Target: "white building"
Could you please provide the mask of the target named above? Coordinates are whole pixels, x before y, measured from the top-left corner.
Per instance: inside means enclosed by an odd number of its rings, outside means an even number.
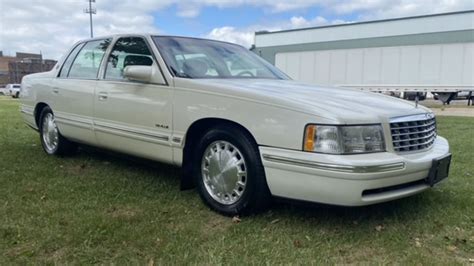
[[[285,72],[294,79],[315,84],[345,86],[378,91],[389,90],[436,91],[474,90],[474,10],[467,11],[411,17],[364,22],[271,32],[257,32],[255,36],[255,52]]]

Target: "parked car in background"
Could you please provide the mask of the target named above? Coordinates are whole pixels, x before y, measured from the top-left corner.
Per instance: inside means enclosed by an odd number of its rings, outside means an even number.
[[[435,115],[429,109],[394,97],[351,89],[321,87],[293,81],[279,70],[245,48],[234,44],[194,38],[132,34],[91,39],[77,43],[52,71],[23,77],[21,104],[21,111],[27,124],[39,131],[42,146],[47,155],[61,155],[73,152],[77,142],[177,165],[182,167],[182,189],[196,186],[203,201],[216,211],[229,215],[264,209],[273,196],[339,205],[354,206],[373,204],[405,197],[424,191],[447,177],[451,156],[447,140],[437,135]]]
[[[7,84],[6,88],[8,91],[9,95],[14,98],[19,98],[20,94],[21,85],[19,84]]]

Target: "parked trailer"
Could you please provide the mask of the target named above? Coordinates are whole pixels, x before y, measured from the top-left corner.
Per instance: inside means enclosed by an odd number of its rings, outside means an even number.
[[[474,30],[472,21],[474,21],[474,10],[467,11],[374,21],[363,22],[272,32],[257,32],[255,36],[255,52],[284,71],[293,79],[315,84],[348,87],[377,92],[391,92],[395,94],[411,92],[418,95],[430,92],[437,95],[438,99],[448,103],[460,91],[474,91]]]
[[[450,97],[454,97],[457,92],[474,90],[474,71],[473,67],[474,51],[474,43],[462,43],[460,44],[449,44],[383,47],[352,49],[346,49],[281,53],[276,53],[275,64],[294,79],[315,84],[332,85],[355,88],[378,92],[394,91],[401,92],[430,92],[438,95],[439,99],[446,103]]]

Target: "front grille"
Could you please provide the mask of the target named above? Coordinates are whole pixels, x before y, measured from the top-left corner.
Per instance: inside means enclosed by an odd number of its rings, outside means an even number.
[[[393,144],[394,150],[397,152],[406,152],[424,150],[430,148],[433,144],[437,136],[436,129],[436,121],[433,114],[424,114],[422,115],[410,116],[393,119],[390,124]]]

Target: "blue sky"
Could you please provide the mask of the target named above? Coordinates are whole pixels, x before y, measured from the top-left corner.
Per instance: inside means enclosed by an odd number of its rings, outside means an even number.
[[[98,9],[94,19],[94,36],[109,35],[119,33],[156,33],[210,38],[237,43],[247,47],[252,46],[255,31],[266,30],[270,31],[380,19],[466,10],[474,9],[474,0],[95,0],[94,7]],[[14,55],[16,51],[27,52],[42,52],[46,58],[58,59],[73,43],[89,37],[89,16],[82,11],[88,5],[86,0],[0,0],[0,50],[7,54]]]
[[[155,21],[155,26],[160,29],[166,34],[196,36],[201,36],[206,34],[215,28],[230,26],[237,28],[247,28],[256,25],[261,25],[263,31],[266,26],[270,26],[288,21],[293,17],[302,17],[308,20],[318,16],[322,16],[330,21],[338,20],[351,21],[355,21],[360,16],[356,12],[348,14],[332,14],[317,6],[313,7],[296,10],[292,10],[285,12],[272,12],[264,8],[251,6],[244,6],[227,8],[209,7],[201,9],[198,16],[189,18],[177,16],[178,10],[177,6],[173,6],[166,9],[158,11],[153,14]]]
[[[265,16],[263,10],[258,8],[238,7],[240,8],[229,8],[225,9],[214,7],[205,8],[197,17],[191,18],[185,18],[176,16],[177,8],[178,7],[174,6],[168,9],[156,12],[154,15],[156,27],[162,29],[164,33],[182,35],[202,35],[212,30],[213,28],[231,25],[235,27],[246,27],[253,24],[261,22]],[[277,17],[281,17],[283,14],[276,14]]]

